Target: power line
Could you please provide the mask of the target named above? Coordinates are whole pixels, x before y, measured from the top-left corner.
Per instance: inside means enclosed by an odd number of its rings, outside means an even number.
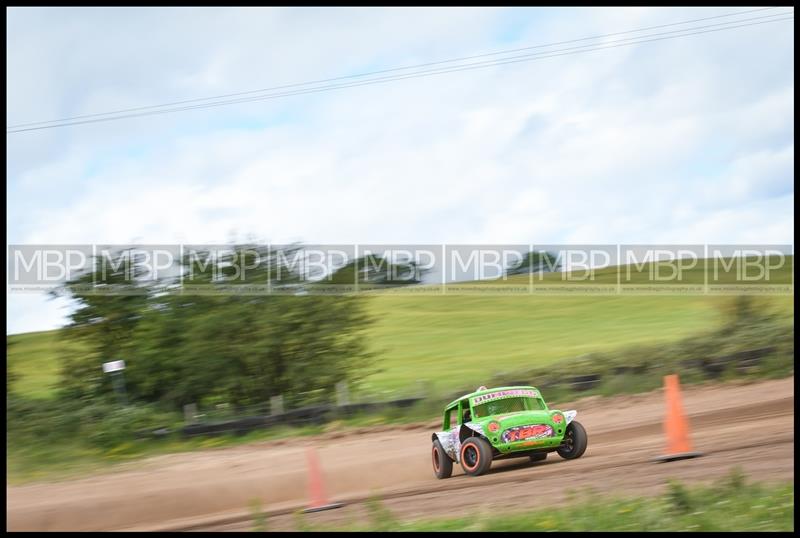
[[[461,65],[403,74],[374,78],[363,81],[315,87],[265,95],[158,110],[76,121],[44,126],[7,130],[7,133],[11,133],[46,129],[67,126],[94,123],[198,109],[265,100],[382,83],[394,81],[483,68],[593,51],[677,38],[792,19],[793,15],[787,17],[783,13],[777,14],[670,31],[612,41],[599,46],[592,44],[551,51],[547,51]],[[734,23],[770,18],[769,19],[741,24]]]
[[[364,73],[277,86],[209,97],[192,99],[139,107],[123,109],[101,113],[90,114],[75,116],[53,120],[32,122],[10,125],[7,129],[52,123],[57,123],[74,120],[146,110],[196,102],[207,101],[271,91],[364,77],[391,72],[414,69],[474,59],[548,47],[639,32],[727,17],[738,16],[761,11],[776,9],[775,6],[750,10],[654,26],[588,37],[493,52],[408,66],[392,68]],[[777,16],[782,14],[770,15]]]
[[[734,25],[730,25],[733,21],[726,23],[724,27],[654,39],[642,39],[656,35],[670,34],[721,25],[710,25],[699,27],[681,29],[675,31],[623,39],[616,41],[637,40],[617,45],[597,47],[589,45],[514,57],[493,61],[480,62],[453,67],[373,79],[361,82],[325,86],[255,97],[209,103],[156,111],[65,123],[57,125],[7,131],[9,133],[114,120],[204,108],[291,96],[373,84],[392,81],[480,68],[565,55],[582,52],[611,48],[705,33],[782,20],[788,20],[794,17],[787,17],[754,23]],[[756,17],[761,20],[766,17]],[[573,50],[582,48],[585,50]]]

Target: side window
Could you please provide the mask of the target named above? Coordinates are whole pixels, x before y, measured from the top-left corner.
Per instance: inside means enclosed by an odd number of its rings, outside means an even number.
[[[471,415],[469,400],[462,400],[460,403],[461,421],[460,419],[459,424],[463,424],[471,421],[473,417]]]
[[[458,407],[452,407],[454,408],[447,409],[445,413],[444,422],[444,430],[448,430],[456,426],[457,424]]]

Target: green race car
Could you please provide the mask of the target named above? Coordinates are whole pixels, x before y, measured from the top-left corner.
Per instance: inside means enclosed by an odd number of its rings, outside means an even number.
[[[583,455],[587,446],[587,434],[582,425],[574,420],[578,411],[549,410],[538,389],[528,386],[515,386],[488,389],[482,386],[475,392],[462,396],[446,406],[443,419],[443,430],[432,434],[432,462],[435,475],[440,479],[451,477],[454,462],[460,463],[465,473],[474,476],[481,475],[489,469],[493,460],[517,457],[528,457],[534,462],[544,460],[549,452],[556,452],[564,459],[574,459]]]

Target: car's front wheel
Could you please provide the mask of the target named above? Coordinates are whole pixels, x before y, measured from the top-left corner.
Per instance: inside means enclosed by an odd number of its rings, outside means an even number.
[[[478,476],[486,472],[491,465],[492,459],[492,450],[490,445],[485,439],[478,437],[470,437],[462,443],[460,453],[460,459],[462,468],[466,474],[473,476]]]
[[[449,456],[445,452],[438,439],[433,441],[432,452],[432,463],[434,472],[437,478],[442,479],[448,478],[452,475],[453,463]]]
[[[561,445],[557,450],[558,454],[565,459],[575,459],[581,457],[587,448],[588,438],[585,430],[581,424],[576,421],[572,421],[567,427],[564,438]]]

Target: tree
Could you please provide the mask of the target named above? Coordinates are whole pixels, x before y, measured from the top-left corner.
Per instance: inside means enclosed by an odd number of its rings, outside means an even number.
[[[92,270],[85,272],[55,291],[52,295],[65,295],[73,299],[78,305],[70,316],[70,320],[63,334],[68,338],[81,341],[86,351],[78,355],[69,355],[62,357],[62,389],[75,398],[92,398],[110,391],[109,380],[102,374],[101,363],[123,356],[133,345],[132,335],[147,305],[150,284],[140,280],[145,271],[141,258],[137,257],[132,249],[122,249],[109,255],[95,258]]]
[[[356,270],[358,274],[358,283],[367,285],[390,286],[400,286],[417,284],[421,282],[426,269],[420,266],[413,260],[400,261],[393,263],[386,258],[379,256],[371,255],[361,257],[337,269],[326,283],[335,284],[354,284],[356,280]]]
[[[111,350],[124,351],[129,395],[141,401],[165,403],[178,408],[187,403],[219,399],[238,405],[260,403],[275,395],[283,393],[288,405],[327,400],[333,394],[336,383],[342,381],[357,383],[369,373],[371,355],[367,349],[364,332],[370,321],[362,297],[294,296],[289,286],[302,281],[302,274],[284,265],[285,255],[264,248],[240,247],[220,257],[205,257],[200,271],[189,267],[197,258],[181,260],[185,281],[191,280],[191,287],[175,293],[156,293],[153,285],[136,284],[140,293],[128,296],[97,296],[84,290],[78,283],[95,282],[100,275],[85,275],[65,288],[80,304],[69,326],[90,345],[91,353],[71,365],[70,386],[79,395],[96,395],[109,391],[99,372],[98,358]],[[278,267],[284,269],[275,293],[260,286],[272,281]],[[238,293],[239,284],[245,292]]]
[[[510,276],[512,275],[545,272],[554,272],[560,270],[561,265],[557,255],[553,253],[544,251],[531,251],[518,263],[506,268],[506,275]]]

